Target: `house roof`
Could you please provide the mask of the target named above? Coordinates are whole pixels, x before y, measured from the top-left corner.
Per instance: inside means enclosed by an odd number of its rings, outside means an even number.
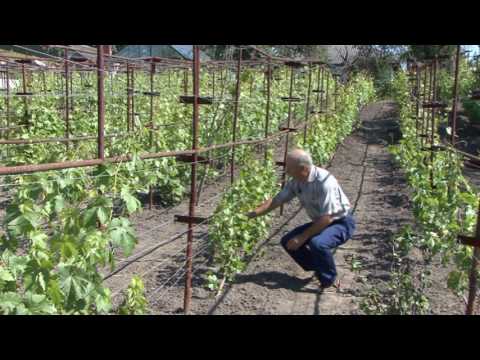
[[[86,59],[86,60],[95,62],[96,60],[96,49],[93,47],[86,45],[69,45],[70,48],[74,51],[69,57],[69,59],[73,60],[77,60]]]
[[[48,51],[41,45],[22,45],[20,47],[13,45],[0,45],[0,55],[7,57],[23,59],[45,58],[47,59],[52,57],[48,55]]]
[[[128,45],[116,54],[116,55],[129,58],[139,58],[152,57],[169,58],[176,59],[193,60],[193,45]],[[200,56],[201,60],[211,60],[205,53],[201,52],[200,51]]]

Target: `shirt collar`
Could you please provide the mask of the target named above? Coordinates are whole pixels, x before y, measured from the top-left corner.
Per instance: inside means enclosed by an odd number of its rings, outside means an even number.
[[[315,167],[316,166],[312,165],[310,171],[307,182],[313,182],[315,179]]]

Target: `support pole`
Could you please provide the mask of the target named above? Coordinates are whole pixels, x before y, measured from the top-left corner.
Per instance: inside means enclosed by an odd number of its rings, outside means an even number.
[[[236,90],[235,94],[234,113],[233,123],[232,136],[232,142],[234,143],[236,142],[237,126],[238,117],[239,103],[241,87],[240,88],[241,76],[241,63],[242,59],[243,49],[239,48],[239,54],[237,63],[236,80]],[[232,185],[234,181],[235,157],[235,146],[233,146],[232,149],[231,161],[230,172],[230,181]]]
[[[434,163],[434,150],[433,150],[435,138],[435,122],[436,108],[432,106],[431,117],[431,128],[430,161],[431,165],[430,170],[430,183],[432,190],[434,187],[433,179],[434,177],[433,167]],[[432,102],[435,102],[437,98],[437,90],[436,88],[437,84],[436,80],[437,74],[438,60],[436,56],[433,63],[433,85]]]
[[[305,113],[305,124],[303,138],[303,144],[305,147],[306,143],[308,126],[308,123],[310,111],[310,100],[311,92],[312,72],[312,65],[313,64],[309,63],[308,87],[307,91],[307,95]]]
[[[64,51],[64,56],[65,62],[64,60],[65,92],[65,138],[69,138],[70,133],[69,122],[69,89],[69,70],[68,55],[68,51],[66,48]],[[67,142],[66,142],[66,148],[68,151],[69,147],[69,143]]]
[[[294,68],[292,65],[290,75],[289,102],[288,107],[288,113],[287,128],[291,127],[292,104],[292,103],[291,99],[293,94],[294,72]],[[286,182],[286,164],[288,152],[289,144],[289,133],[286,134],[285,143],[284,158],[283,162],[282,185],[281,184],[283,190],[284,187]],[[282,205],[280,208],[280,217],[281,215],[282,217],[284,208],[282,203]]]
[[[329,92],[330,76],[328,71],[327,70],[326,77],[326,82],[325,99],[325,109],[326,115],[325,117],[326,119],[329,112]]]
[[[419,120],[420,100],[420,73],[419,69],[418,64],[415,64],[416,87],[415,88],[416,106],[415,125],[416,123],[415,129],[416,133],[416,137],[418,137],[419,125]]]
[[[192,293],[192,255],[193,233],[193,225],[192,220],[195,215],[196,179],[196,163],[198,158],[197,153],[193,153],[193,161],[191,165],[191,184],[189,210],[188,235],[187,241],[186,264],[186,278],[184,298],[184,313],[189,315],[190,309],[190,305]],[[193,90],[194,94],[193,113],[193,139],[192,150],[196,150],[198,147],[199,113],[199,93],[200,71],[200,58],[199,49],[196,45],[192,48],[194,49],[193,70]]]
[[[130,82],[131,80],[131,125],[130,127],[131,131],[135,131],[135,98],[134,94],[135,88],[135,68],[133,65],[131,68]]]
[[[149,144],[151,150],[153,146],[154,121],[153,123],[154,109],[154,84],[155,64],[152,57],[151,61],[150,72],[150,111],[149,134]],[[149,186],[149,210],[152,210],[153,206],[153,190],[152,186]]]
[[[265,130],[265,138],[267,138],[269,134],[270,112],[271,90],[271,83],[272,73],[271,64],[271,60],[272,59],[268,58],[268,63],[267,67],[266,80],[267,86],[266,93],[267,97],[266,106]],[[265,160],[267,160],[268,148],[266,143],[265,148]]]
[[[42,71],[42,82],[43,88],[43,92],[45,95],[47,91],[46,84],[46,80],[45,71]]]
[[[130,74],[130,66],[128,62],[127,64],[126,76],[127,102],[127,132],[130,132],[131,114],[131,93]]]
[[[461,46],[457,45],[456,57],[455,64],[454,87],[453,92],[454,93],[453,100],[452,110],[451,139],[452,146],[455,147],[455,141],[457,125],[457,114],[458,98],[459,86],[458,82],[459,72],[459,66],[460,54]]]
[[[25,65],[26,64],[22,63],[22,85],[24,97],[23,99],[24,107],[24,117],[25,123],[28,130],[30,127],[30,123],[28,120],[28,102],[26,94],[27,92],[27,87],[26,78]]]
[[[216,73],[215,72],[215,68],[213,68],[212,73],[212,97],[215,98],[215,77]]]
[[[104,138],[105,112],[104,89],[104,64],[103,49],[103,45],[97,45],[97,76],[98,88],[97,92],[98,100],[98,158],[103,160],[105,158],[104,147]]]
[[[321,80],[322,87],[323,89],[323,66],[318,66],[317,77],[317,92],[316,105],[318,106],[320,103],[320,82]]]
[[[334,107],[333,111],[336,112],[337,110],[337,105],[338,87],[338,74],[334,79]]]
[[[428,65],[426,64],[425,63],[424,70],[423,88],[422,95],[422,101],[423,103],[427,102],[428,97],[427,86],[428,82],[427,81],[428,69]],[[420,136],[421,136],[420,140],[421,146],[422,148],[424,145],[425,125],[426,118],[425,113],[426,115],[426,111],[423,107],[422,110],[421,131]]]
[[[70,109],[73,113],[74,109],[74,104],[73,87],[73,82],[74,72],[72,69],[70,76],[70,93],[72,96],[70,98]]]
[[[6,104],[6,122],[7,128],[10,127],[10,82],[8,62],[6,62],[6,96],[5,100]],[[5,135],[5,138],[8,139],[8,132],[9,134],[8,130]]]
[[[188,93],[188,70],[184,70],[184,84],[183,82],[184,88],[184,95],[186,96]]]

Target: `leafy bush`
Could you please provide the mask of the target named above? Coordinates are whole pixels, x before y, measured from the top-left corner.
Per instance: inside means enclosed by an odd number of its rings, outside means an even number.
[[[473,122],[480,122],[480,104],[479,102],[475,100],[466,99],[462,101],[463,107],[469,120]]]

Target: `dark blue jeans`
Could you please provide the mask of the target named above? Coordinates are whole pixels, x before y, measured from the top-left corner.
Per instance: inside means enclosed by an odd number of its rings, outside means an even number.
[[[291,231],[282,238],[281,243],[284,248],[291,257],[306,271],[314,271],[323,286],[329,286],[335,281],[337,274],[335,263],[332,252],[333,249],[343,244],[352,237],[356,227],[354,218],[351,214],[341,219],[335,221],[321,232],[308,240],[302,247],[295,251],[291,251],[286,248],[288,241],[299,234],[312,225],[312,222],[300,226]]]

